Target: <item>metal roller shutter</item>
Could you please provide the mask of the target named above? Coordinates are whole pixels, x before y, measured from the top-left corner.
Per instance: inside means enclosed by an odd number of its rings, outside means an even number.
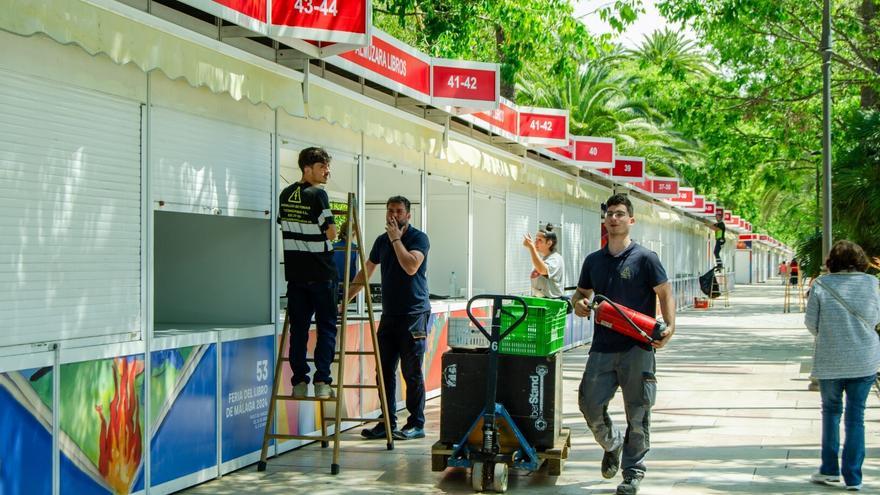
[[[0,70],[0,249],[0,295],[1,346],[128,333],[141,330],[140,311],[141,273],[141,104],[89,91],[72,88]]]
[[[566,287],[576,286],[579,278],[581,268],[583,261],[588,253],[585,249],[585,234],[584,230],[585,226],[583,220],[584,210],[575,206],[566,205],[564,209],[564,222],[563,235],[561,245],[561,250],[565,263],[565,274],[564,283]]]
[[[535,198],[509,192],[506,203],[507,213],[506,273],[506,293],[511,294],[530,294],[530,274],[533,268],[529,254],[522,244],[522,238],[527,233],[534,234],[537,228],[537,206]]]
[[[264,218],[264,212],[271,210],[273,194],[271,187],[272,147],[270,133],[215,120],[157,107],[152,112],[151,162],[153,201],[163,201],[168,208],[174,211]]]

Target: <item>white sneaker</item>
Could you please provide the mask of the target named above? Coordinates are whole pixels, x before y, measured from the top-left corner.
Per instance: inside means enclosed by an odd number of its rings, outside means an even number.
[[[314,386],[315,388],[315,397],[322,399],[329,399],[335,396],[335,392],[330,384],[322,382],[315,382]]]
[[[858,485],[846,486],[846,490],[849,491],[860,491],[862,488],[862,484],[860,484]]]
[[[812,483],[832,485],[840,482],[839,475],[825,475],[818,472],[812,474],[810,478]]]
[[[302,399],[306,397],[308,393],[308,384],[305,382],[301,382],[293,386],[292,396],[296,399]]]

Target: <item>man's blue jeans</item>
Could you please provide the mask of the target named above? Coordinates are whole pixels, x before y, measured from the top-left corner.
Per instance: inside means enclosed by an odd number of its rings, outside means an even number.
[[[290,323],[290,334],[289,355],[293,376],[291,382],[295,385],[302,382],[309,383],[308,375],[310,368],[307,362],[308,331],[314,314],[317,330],[317,340],[314,353],[315,369],[314,382],[331,383],[330,369],[335,353],[337,326],[337,280],[315,282],[288,282],[288,312]]]
[[[867,377],[840,379],[819,379],[822,407],[822,440],[820,473],[827,475],[842,475],[847,486],[853,486],[862,484],[862,466],[865,455],[865,440],[864,413],[867,397],[876,378],[875,374]],[[844,420],[845,437],[842,458],[839,462],[840,438],[839,428],[841,416],[844,412],[843,403],[844,391],[846,396],[846,404]]]

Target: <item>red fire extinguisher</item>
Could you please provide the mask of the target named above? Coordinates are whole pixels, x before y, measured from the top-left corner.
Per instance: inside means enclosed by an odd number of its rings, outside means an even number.
[[[629,308],[616,303],[601,294],[596,294],[591,305],[592,309],[595,313],[595,322],[640,342],[649,344],[661,339],[661,334],[667,326],[651,317]]]

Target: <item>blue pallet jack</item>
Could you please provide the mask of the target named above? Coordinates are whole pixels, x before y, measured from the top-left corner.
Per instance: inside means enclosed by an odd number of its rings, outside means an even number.
[[[471,468],[471,484],[475,491],[491,490],[501,493],[507,491],[509,467],[535,472],[540,466],[542,461],[535,450],[517,427],[504,405],[496,402],[498,367],[498,355],[500,342],[526,319],[528,311],[527,303],[521,297],[504,295],[478,295],[469,300],[467,306],[467,315],[489,342],[487,376],[487,384],[484,408],[458,443],[453,445],[452,451],[447,460],[448,466]],[[490,333],[485,329],[472,313],[472,305],[476,300],[492,300],[492,316]],[[500,453],[498,421],[499,418],[504,420],[512,431],[518,443],[511,453]],[[516,317],[503,308],[503,301],[511,301],[523,307],[522,315],[515,320],[511,326],[502,332],[500,320],[502,313],[512,317]],[[477,427],[482,420],[482,443],[479,448],[475,448],[468,443],[468,438]]]

